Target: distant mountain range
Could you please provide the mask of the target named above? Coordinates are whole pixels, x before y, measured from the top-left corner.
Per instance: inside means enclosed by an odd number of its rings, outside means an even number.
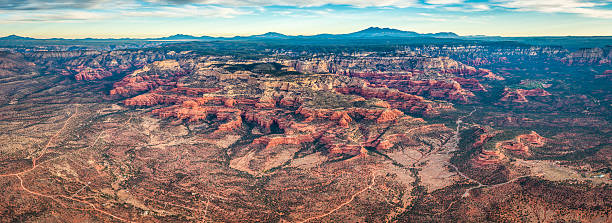
[[[412,41],[424,41],[430,43],[436,42],[441,43],[465,43],[465,41],[484,41],[492,43],[494,42],[502,44],[512,42],[530,45],[543,46],[562,46],[568,48],[573,48],[612,47],[612,36],[550,36],[528,37],[507,37],[478,35],[464,36],[460,36],[451,32],[427,33],[420,33],[389,28],[371,27],[360,31],[344,34],[333,34],[299,35],[295,36],[272,32],[256,35],[227,37],[196,36],[180,34],[159,38],[151,38],[139,39],[135,38],[103,39],[86,38],[82,39],[64,39],[60,38],[42,39],[38,39],[13,35],[4,37],[0,37],[0,45],[26,45],[30,42],[41,41],[47,41],[57,44],[61,44],[65,42],[76,41],[91,43],[122,43],[139,44],[151,42],[185,42],[198,41],[202,42],[215,41],[266,41],[290,43],[294,41],[303,42],[337,44],[341,42],[352,41],[356,40],[368,42],[378,42],[378,40],[397,41],[404,43]]]
[[[371,27],[360,31],[346,34],[322,34],[307,36],[302,35],[294,36],[286,35],[275,32],[269,32],[264,34],[247,36],[223,37],[200,36],[200,37],[189,35],[180,34],[159,38],[135,39],[124,38],[120,39],[97,39],[98,40],[137,40],[160,41],[203,41],[226,40],[234,40],[265,39],[361,39],[384,38],[414,38],[419,37],[442,38],[457,38],[461,36],[451,32],[446,32],[422,34],[416,32],[387,28]],[[27,37],[22,37],[14,35],[3,37],[1,37],[0,40],[36,40],[38,39]],[[87,38],[84,40],[97,40],[91,38]],[[56,37],[54,40],[58,40]]]

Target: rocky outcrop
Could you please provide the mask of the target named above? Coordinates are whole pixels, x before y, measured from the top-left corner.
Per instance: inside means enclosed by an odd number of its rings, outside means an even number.
[[[151,90],[158,86],[170,83],[166,80],[162,80],[157,76],[138,76],[134,77],[124,77],[121,81],[117,82],[113,85],[114,88],[110,91],[110,95],[131,96],[143,92]]]
[[[195,122],[207,119],[211,115],[215,115],[217,119],[222,120],[227,120],[233,117],[240,116],[241,112],[240,110],[233,108],[229,108],[217,106],[200,106],[197,102],[191,101],[186,101],[179,105],[174,105],[169,107],[157,109],[153,110],[152,113],[157,115],[162,118],[168,118],[173,117],[182,120],[187,120],[191,122]],[[233,119],[237,121],[237,118]]]
[[[83,68],[75,69],[78,73],[74,75],[75,79],[79,81],[83,80],[87,80],[89,81],[93,80],[102,79],[114,75],[110,72],[102,68],[94,68],[87,67]]]
[[[454,60],[447,57],[432,57],[412,56],[390,57],[362,56],[326,56],[328,57],[312,58],[301,60],[296,60],[284,61],[283,64],[290,67],[294,70],[305,73],[327,73],[344,74],[368,72],[380,72],[382,67],[387,72],[427,71],[436,71],[445,72],[449,70],[471,68],[471,67]]]
[[[387,109],[382,112],[381,112],[379,116],[376,120],[376,122],[380,124],[392,121],[394,121],[400,117],[404,115],[404,113],[396,109]]]
[[[368,86],[372,87],[389,88],[396,89],[402,92],[410,94],[433,98],[460,102],[461,103],[469,103],[475,95],[470,91],[486,91],[483,85],[481,85],[477,79],[468,79],[459,77],[442,80],[428,79],[430,80],[412,80],[412,74],[408,75],[390,75],[383,73],[358,73],[351,76],[367,79],[371,84]],[[463,84],[468,87],[464,89]]]
[[[505,80],[505,78],[498,76],[495,74],[490,70],[481,68],[477,69],[473,67],[468,67],[466,68],[460,69],[456,69],[448,70],[447,72],[451,74],[453,74],[459,77],[470,78],[484,78],[492,80]]]
[[[228,132],[232,132],[239,129],[243,126],[243,122],[242,118],[240,114],[242,114],[239,112],[237,113],[235,113],[232,120],[229,121],[220,125],[217,130],[215,130],[214,134],[219,134]]]
[[[473,159],[472,164],[473,167],[478,167],[482,168],[487,166],[500,164],[506,156],[499,150],[495,149],[497,150],[483,150]]]
[[[173,95],[164,95],[153,93],[148,93],[140,95],[127,99],[123,101],[124,104],[128,106],[152,106],[162,104],[170,104],[179,102],[181,100],[179,96]]]
[[[177,84],[177,87],[171,89],[167,91],[172,93],[190,96],[200,96],[204,94],[216,92],[220,90],[220,88],[195,88],[180,86],[180,84]]]
[[[353,108],[337,111],[329,109],[316,109],[304,107],[301,107],[295,112],[305,117],[307,122],[313,121],[316,119],[326,119],[336,121],[344,126],[345,125],[341,123],[348,123],[352,120],[351,116],[356,116],[366,120],[372,120],[378,123],[384,123],[388,122],[393,121],[404,115],[403,112],[396,109],[383,109]]]
[[[282,130],[280,131],[285,131],[292,123],[289,118],[285,118],[292,112],[279,109],[268,110],[250,109],[245,109],[245,120],[249,122],[257,124],[257,126],[261,127],[265,133],[270,133],[274,130],[275,131]]]
[[[187,73],[180,66],[179,62],[174,60],[167,60],[163,61],[157,61],[149,65],[144,66],[143,68],[135,71],[131,74],[125,77],[120,81],[115,83],[112,90],[110,92],[111,95],[130,96],[146,91],[148,91],[162,85],[174,85],[179,92],[181,88],[176,86],[176,80]]]
[[[456,82],[460,84],[460,86],[471,91],[479,91],[479,92],[483,91],[487,91],[485,87],[476,79],[472,78],[469,79],[458,77],[452,79],[456,81]]]
[[[406,80],[416,76],[425,76],[437,73],[449,74],[456,75],[460,77],[478,77],[496,80],[504,80],[487,69],[480,69],[469,66],[445,56],[434,57],[414,56],[383,57],[371,56],[327,56],[296,60],[292,60],[282,61],[283,65],[287,66],[292,70],[307,73],[332,73],[366,78],[374,76],[378,76],[378,78],[393,79],[400,77]]]
[[[177,88],[173,88],[169,90],[165,90],[159,89],[124,100],[123,103],[128,106],[151,106],[163,104],[174,104],[190,100],[196,100],[199,104],[204,104],[210,101],[214,101],[218,104],[223,104],[229,107],[233,107],[235,100],[231,98],[209,97],[196,97],[204,93],[208,93],[217,91],[219,89],[213,88],[214,89],[200,88],[193,88],[179,87]]]
[[[523,89],[514,89],[506,88],[503,97],[499,100],[502,101],[510,102],[523,103],[528,102],[527,96],[532,97],[542,97],[548,96],[552,95],[545,90],[540,88],[538,88],[529,90]]]
[[[278,146],[289,145],[300,145],[306,143],[313,142],[317,138],[318,138],[317,134],[304,134],[302,135],[277,136],[265,136],[258,138],[253,141],[252,145],[256,145],[258,144],[265,145],[265,149],[270,149]]]
[[[426,115],[431,115],[440,114],[441,112],[453,110],[452,105],[444,104],[439,104],[426,100],[422,97],[409,94],[396,90],[387,88],[353,87],[347,87],[343,88],[336,88],[336,91],[343,94],[353,94],[361,96],[367,99],[372,98],[378,98],[386,101],[394,108],[405,110],[412,113],[416,113]]]
[[[536,148],[544,146],[547,140],[543,137],[536,133],[537,132],[532,131],[531,133],[517,136],[515,139],[507,141],[502,142],[499,146],[501,148],[508,151],[518,155],[524,155],[526,156],[530,154],[529,148]]]
[[[494,146],[491,148],[482,148],[480,154],[473,158],[473,166],[478,167],[484,167],[495,164],[500,164],[506,156],[504,153],[508,153],[513,155],[527,157],[532,155],[529,149],[543,147],[548,140],[533,131],[527,134],[521,134],[509,140],[494,142]],[[488,141],[494,138],[494,136],[501,132],[494,132],[481,134],[473,145],[474,149],[480,147]]]
[[[181,120],[198,125],[205,122],[207,127],[207,137],[218,138],[240,133],[248,128],[254,139],[245,150],[261,154],[282,154],[286,148],[294,149],[308,143],[315,143],[331,155],[367,155],[368,150],[393,150],[398,143],[419,144],[409,135],[448,130],[442,125],[426,125],[422,119],[415,119],[405,115],[403,110],[421,114],[434,114],[452,109],[450,105],[426,100],[422,97],[383,87],[379,88],[371,88],[366,81],[346,76],[322,74],[284,78],[251,77],[219,78],[224,71],[217,70],[215,76],[206,75],[205,69],[198,69],[197,74],[182,78],[182,62],[168,61],[154,63],[134,72],[115,84],[112,94],[127,96],[134,94],[141,94],[122,101],[127,106],[162,106],[153,110],[152,114],[162,118]]]
[[[445,99],[453,101],[468,102],[470,97],[474,97],[473,93],[462,88],[458,82],[449,82],[443,81],[429,80],[427,81],[410,81],[406,82],[406,86],[401,89],[408,93],[419,95],[428,95],[434,98]]]

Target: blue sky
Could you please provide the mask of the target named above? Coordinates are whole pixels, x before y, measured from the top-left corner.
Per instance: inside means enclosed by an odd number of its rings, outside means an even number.
[[[463,35],[536,36],[557,35],[612,35],[612,0],[378,0],[374,1],[352,0],[206,0],[0,0],[0,37],[12,34],[41,38],[60,37],[66,38],[105,37],[117,38],[122,37],[158,37],[176,34],[227,36],[260,34],[271,31],[294,35],[307,35],[323,33],[349,33],[372,26],[388,27],[425,33],[438,32],[453,32]]]

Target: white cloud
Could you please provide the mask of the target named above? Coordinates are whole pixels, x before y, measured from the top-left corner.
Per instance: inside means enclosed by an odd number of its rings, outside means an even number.
[[[488,5],[484,4],[465,4],[461,6],[455,6],[451,7],[451,6],[444,7],[442,8],[448,11],[467,12],[472,12],[487,11],[491,9],[492,8]]]
[[[100,20],[133,17],[160,17],[173,18],[196,17],[227,18],[232,18],[240,15],[251,14],[256,11],[257,7],[253,7],[248,10],[236,7],[226,7],[205,5],[201,6],[190,5],[170,6],[144,7],[133,7],[126,5],[122,5],[122,7],[112,8],[111,10],[91,9],[84,10],[80,9],[56,9],[34,10],[5,10],[0,9],[2,16],[3,23],[18,22],[65,22],[70,21],[72,22],[90,20]],[[103,7],[102,5],[97,7]]]
[[[428,4],[441,5],[454,4],[458,4],[463,3],[463,0],[427,0],[424,2]]]
[[[403,8],[413,6],[419,1],[415,0],[147,0],[148,2],[161,3],[186,4],[207,4],[229,6],[239,6],[243,7],[258,6],[284,6],[307,7],[313,7],[327,5],[348,5],[358,7],[381,7],[390,6]]]
[[[250,14],[253,12],[241,10],[236,8],[213,6],[200,6],[186,5],[184,6],[172,6],[157,7],[151,10],[125,11],[120,14],[125,16],[138,17],[172,17],[176,18],[185,17],[211,17],[228,18],[232,18],[239,15]]]
[[[528,11],[546,13],[572,13],[588,17],[612,19],[612,10],[605,7],[611,4],[612,0],[490,0],[486,2],[474,2],[462,0],[325,0],[113,0],[0,0],[0,12],[4,21],[39,21],[96,20],[122,17],[204,17],[231,18],[242,15],[268,12],[272,13],[296,16],[329,16],[330,12],[311,7],[317,7],[327,5],[345,5],[358,8],[369,7],[375,7],[379,10],[411,7],[416,8],[465,12],[471,12],[488,11],[493,9],[517,11]],[[287,6],[292,8],[284,12],[280,10],[272,10],[265,6]]]
[[[580,14],[587,17],[602,18],[612,18],[612,10],[600,8],[603,6],[609,5],[610,0],[600,1],[563,0],[548,0],[544,1],[540,0],[497,0],[495,5],[519,11],[531,11],[547,13],[569,13]]]
[[[491,9],[489,5],[483,4],[472,4],[472,6],[474,9],[484,11],[489,10]]]
[[[298,8],[294,9],[287,9],[270,11],[269,13],[272,13],[283,16],[287,16],[299,18],[305,18],[307,17],[312,18],[324,16],[326,17],[333,16],[333,14],[331,14],[335,11],[331,9],[315,9],[317,10],[302,8]]]
[[[86,20],[98,20],[112,18],[113,16],[107,13],[88,12],[82,11],[73,11],[65,11],[43,12],[45,13],[37,12],[30,12],[30,11],[18,13],[7,14],[6,21],[11,22],[42,22],[40,21],[49,22],[77,21]]]

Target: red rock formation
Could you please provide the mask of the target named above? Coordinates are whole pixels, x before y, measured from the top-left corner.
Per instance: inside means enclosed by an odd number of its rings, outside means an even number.
[[[529,134],[525,134],[517,136],[516,140],[531,147],[540,147],[544,146],[547,140],[547,139],[541,136],[537,133],[534,131],[533,131]]]
[[[173,95],[162,95],[154,93],[149,93],[145,94],[139,95],[129,99],[124,100],[123,103],[128,106],[152,106],[160,104],[169,104],[176,103],[181,100],[179,96]]]
[[[371,84],[368,86],[379,88],[393,88],[409,94],[424,96],[428,96],[467,103],[474,94],[468,90],[464,89],[461,85],[465,84],[471,89],[478,91],[484,91],[484,87],[475,79],[455,78],[454,81],[433,80],[417,81],[411,80],[412,75],[396,75],[398,76],[376,73],[358,73],[352,75],[354,76],[367,79]]]
[[[388,109],[386,110],[385,110],[381,113],[380,114],[376,121],[378,123],[384,123],[392,121],[394,121],[400,117],[404,115],[404,113],[396,109]]]
[[[234,119],[230,121],[220,125],[217,130],[215,130],[214,134],[218,134],[226,132],[231,132],[236,130],[242,127],[243,122],[241,117],[240,112],[236,113],[236,114]]]
[[[244,116],[246,121],[256,123],[264,129],[268,129],[272,124],[276,123],[280,129],[284,129],[284,134],[280,135],[264,136],[257,139],[253,142],[253,146],[261,145],[265,145],[265,149],[270,149],[278,146],[287,145],[298,145],[303,143],[312,142],[318,138],[318,142],[325,146],[331,154],[348,154],[355,155],[367,153],[366,147],[371,147],[382,150],[392,148],[396,143],[406,140],[405,134],[386,134],[381,136],[374,132],[370,132],[371,135],[365,136],[357,141],[343,136],[352,132],[353,125],[360,125],[353,120],[352,116],[358,116],[365,120],[371,120],[380,123],[388,123],[388,125],[393,125],[392,121],[400,120],[404,117],[403,112],[396,109],[380,108],[373,109],[361,108],[351,108],[343,110],[317,109],[302,106],[296,110],[296,113],[303,115],[306,119],[304,123],[297,123],[289,119],[285,118],[288,114],[283,114],[283,110],[279,109],[267,110],[261,110],[255,109],[246,111]]]
[[[336,88],[337,92],[345,94],[355,94],[368,99],[371,98],[378,98],[386,101],[390,104],[392,108],[402,109],[407,110],[412,113],[417,113],[425,115],[433,115],[438,114],[443,111],[453,110],[454,108],[450,105],[436,104],[430,101],[425,100],[423,97],[412,95],[395,90],[383,88],[375,88],[363,87],[359,88],[355,87],[346,87],[344,88]]]
[[[307,134],[303,135],[299,135],[279,136],[265,136],[258,138],[253,141],[252,145],[255,145],[260,144],[265,145],[265,149],[269,149],[277,146],[286,145],[300,145],[304,143],[311,142],[313,142],[317,137],[312,134]]]
[[[159,76],[137,76],[135,77],[124,77],[121,81],[117,82],[113,85],[114,88],[110,91],[110,95],[114,95],[129,96],[142,92],[151,90],[160,85],[168,83],[168,81],[159,79]]]
[[[470,90],[471,91],[486,91],[485,87],[476,79],[472,78],[468,79],[459,77],[452,79],[456,81],[462,86],[462,87]]]
[[[472,159],[471,164],[474,167],[482,168],[487,167],[491,165],[496,165],[501,163],[505,157],[505,156],[497,145],[491,150],[488,150],[483,147],[486,143],[496,135],[503,131],[496,131],[492,132],[485,128],[479,128],[475,131],[476,141],[472,144],[472,148],[480,148],[480,152],[477,156]]]
[[[267,82],[265,86],[274,91],[267,91],[265,95],[254,95],[250,97],[231,98],[201,95],[222,90],[217,88],[189,88],[173,82],[177,75],[167,75],[163,78],[157,75],[158,71],[151,74],[147,72],[125,78],[116,84],[113,94],[128,95],[148,90],[151,92],[125,100],[124,104],[134,106],[151,106],[169,103],[169,106],[153,110],[152,113],[162,118],[172,118],[194,122],[214,118],[216,123],[221,123],[210,136],[217,137],[222,134],[239,130],[247,123],[267,135],[255,139],[252,143],[253,149],[273,149],[284,146],[295,146],[316,141],[328,149],[329,154],[343,153],[341,154],[366,155],[369,148],[384,150],[393,148],[396,144],[410,139],[401,130],[387,131],[391,127],[410,120],[398,108],[408,109],[421,113],[433,113],[439,111],[437,105],[420,97],[394,90],[382,88],[378,89],[365,87],[357,88],[339,88],[339,92],[359,94],[365,97],[355,97],[356,100],[365,100],[365,98],[379,98],[384,100],[370,100],[368,106],[360,107],[345,107],[334,109],[311,107],[310,103],[301,103],[305,100],[312,100],[308,95],[304,97],[303,89],[293,90],[294,86],[285,83]],[[305,88],[309,91],[330,89],[334,86],[346,84],[322,81],[315,79],[313,88]],[[300,116],[305,118],[302,122]]]
[[[480,154],[473,159],[472,165],[475,167],[485,167],[491,165],[495,165],[501,163],[505,157],[503,153],[498,150],[482,150]]]
[[[467,67],[469,68],[447,70],[447,73],[457,75],[455,76],[470,78],[476,77],[485,78],[493,80],[505,80],[505,78],[496,75],[491,71],[487,69],[483,69],[483,68],[478,69],[471,67]]]
[[[98,68],[84,67],[85,68],[80,68],[74,69],[78,72],[75,76],[74,74],[75,79],[79,81],[83,80],[87,80],[89,81],[93,80],[102,79],[106,77],[112,76],[112,73],[102,68]]]
[[[544,146],[547,140],[547,139],[532,131],[531,133],[519,135],[514,138],[510,140],[496,142],[495,145],[494,150],[481,150],[481,153],[473,160],[475,166],[483,167],[487,165],[496,164],[500,163],[505,156],[505,155],[502,153],[506,151],[516,155],[526,156],[530,156],[530,148],[536,148]],[[479,146],[483,144],[480,141],[484,142],[489,139],[491,134],[485,134],[480,135],[481,140],[477,140],[474,146]]]
[[[285,96],[279,101],[279,105],[285,107],[298,107],[301,105],[302,101],[303,100],[299,97],[289,96]]]
[[[168,91],[179,94],[183,94],[191,96],[199,96],[202,94],[215,92],[221,90],[220,88],[192,88],[186,87],[178,86],[176,87],[171,89]]]
[[[494,136],[496,135],[494,134],[489,134],[485,133],[478,136],[476,140],[472,145],[472,147],[476,148],[481,146],[485,144],[488,140]]]
[[[485,75],[481,77],[487,78],[493,80],[505,80],[505,78],[498,76],[489,70],[485,69],[479,69],[479,73],[484,73]]]
[[[265,132],[268,133],[272,131],[271,127],[276,123],[281,130],[286,129],[293,124],[291,121],[284,118],[290,112],[279,109],[269,110],[265,110],[249,109],[244,111],[245,121],[255,123],[259,126],[262,127]]]
[[[256,108],[275,108],[276,106],[276,101],[274,98],[270,97],[263,97],[259,99],[259,100],[255,105]]]
[[[367,154],[367,150],[361,145],[357,145],[337,144],[328,144],[328,149],[329,153],[334,154],[343,154],[356,155]]]
[[[380,123],[387,122],[398,119],[404,113],[396,109],[384,109],[382,108],[378,109],[358,108],[351,108],[339,111],[335,111],[330,109],[317,109],[307,108],[302,106],[295,112],[302,115],[307,118],[305,121],[309,122],[318,119],[324,119],[338,121],[343,119],[348,122],[351,116],[357,116],[362,117],[366,120],[375,120]]]
[[[207,93],[215,91],[219,89],[208,89],[186,88],[176,85],[176,80],[180,77],[185,75],[186,71],[182,69],[177,61],[173,60],[166,60],[164,61],[157,61],[151,64],[145,66],[141,69],[133,72],[132,74],[125,77],[120,81],[115,83],[110,93],[112,95],[131,96],[146,91],[151,90],[162,85],[169,85],[175,88],[175,91],[179,92],[184,91],[185,94],[194,95],[200,93]]]
[[[504,101],[509,101],[519,103],[523,103],[528,102],[527,96],[536,97],[541,97],[548,96],[552,95],[543,89],[539,88],[529,90],[523,89],[514,89],[506,88],[503,97],[499,100]]]
[[[343,127],[345,128],[349,127],[349,124],[353,121],[351,117],[345,112],[336,112],[338,113],[334,113],[331,118],[333,120],[338,120],[338,124]]]
[[[227,120],[233,117],[234,121],[237,120],[236,116],[240,116],[241,112],[239,109],[223,107],[224,106],[201,106],[199,102],[195,101],[184,101],[182,104],[153,110],[152,113],[158,115],[163,118],[167,118],[172,117],[183,120],[188,120],[191,122],[196,122],[200,120],[204,120],[210,115],[216,115],[217,119],[222,120]],[[233,123],[234,126],[237,123]]]
[[[526,134],[520,135],[511,140],[500,142],[497,146],[500,148],[519,155],[529,155],[530,153],[529,148],[535,148],[544,146],[546,142],[546,138],[543,137],[533,131],[530,134]]]
[[[229,98],[224,101],[224,105],[227,107],[234,107],[235,103],[236,105],[236,100],[232,98]]]
[[[392,148],[396,144],[401,141],[404,141],[406,137],[406,134],[392,134],[390,135],[386,135],[384,136],[380,139],[375,142],[371,143],[376,147],[377,150],[387,150]]]
[[[526,145],[522,143],[514,141],[507,141],[497,145],[496,146],[502,147],[500,148],[511,152],[517,154],[528,154],[529,152],[529,147]]]
[[[432,80],[427,81],[407,81],[405,85],[400,90],[404,91],[408,93],[420,95],[429,95],[435,98],[441,98],[454,101],[464,102],[468,102],[470,97],[474,97],[473,93],[462,88],[458,82],[451,82]]]

